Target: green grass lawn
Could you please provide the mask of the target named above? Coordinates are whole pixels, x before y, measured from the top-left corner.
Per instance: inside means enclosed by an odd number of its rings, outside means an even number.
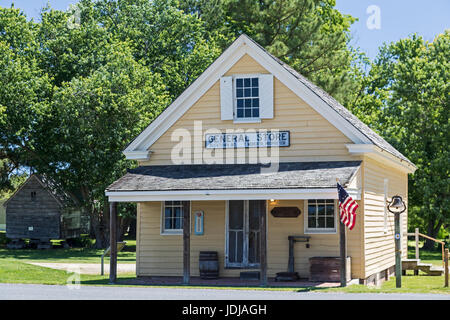
[[[83,248],[40,250],[25,249],[19,250],[10,250],[0,246],[0,283],[19,283],[52,284],[64,285],[73,280],[73,274],[62,270],[58,270],[31,265],[30,262],[89,263],[100,263],[100,258],[103,250]],[[444,276],[413,276],[411,272],[402,277],[402,289],[395,288],[395,276],[377,288],[360,285],[352,285],[345,288],[285,288],[237,287],[202,286],[202,288],[272,290],[341,292],[354,293],[436,293],[450,294],[450,288],[444,288]],[[135,240],[127,240],[127,246],[118,255],[118,263],[135,263]],[[80,285],[108,285],[109,281],[108,275],[103,276],[97,275],[80,275]],[[441,251],[429,251],[421,250],[420,257],[423,262],[435,264],[442,267]],[[135,273],[122,273],[118,275],[118,286],[122,280],[130,280],[135,278]],[[413,246],[409,248],[408,257],[414,258],[414,250]],[[186,286],[176,285],[171,287],[187,288]],[[109,263],[109,257],[104,262]],[[194,289],[195,286],[188,286]]]
[[[0,246],[0,260],[8,259],[12,259],[25,262],[37,262],[60,263],[100,263],[102,255],[104,251],[103,249],[81,248],[73,248],[65,249],[61,247],[47,250],[27,249],[7,249],[6,246]],[[126,245],[118,254],[118,263],[136,263],[136,240],[132,239],[125,239]],[[109,263],[109,257],[105,257],[105,263]],[[4,237],[4,232],[0,233],[0,237]],[[55,244],[59,241],[56,241]]]
[[[0,246],[0,283],[22,283],[45,284],[55,284],[64,285],[71,281],[73,273],[69,273],[65,271],[37,266],[30,264],[30,262],[61,263],[96,263],[100,264],[104,249],[80,248],[69,248],[71,249],[58,248],[46,250],[28,249],[20,249],[16,250],[8,249],[4,246]],[[136,240],[130,239],[126,239],[127,244],[123,250],[118,253],[118,263],[127,263],[134,264],[136,260]],[[100,285],[109,283],[109,276],[93,275],[83,275],[80,275],[80,284],[93,284]],[[135,273],[121,273],[118,277],[135,277]],[[105,257],[105,263],[109,263],[109,257]],[[4,232],[0,236],[4,236]]]
[[[443,266],[442,259],[442,255],[441,246],[439,245],[434,251],[430,251],[421,249],[423,246],[423,241],[419,241],[419,258],[422,262],[427,263],[431,263],[434,265],[439,266]],[[415,259],[415,241],[408,241],[408,258],[411,259]]]
[[[429,293],[450,294],[450,288],[444,288],[444,276],[428,276],[420,275],[418,276],[409,275],[405,276],[402,276],[402,288],[396,288],[396,280],[394,276],[388,281],[382,283],[381,287],[370,287],[362,285],[352,285],[345,288],[330,288],[326,289],[314,288],[308,288],[304,290],[335,292],[356,293]]]
[[[0,283],[15,283],[38,284],[53,284],[64,285],[74,280],[70,276],[74,274],[61,270],[58,270],[36,266],[18,260],[10,259],[0,259]],[[108,284],[108,276],[92,275],[80,275],[80,281],[81,285],[85,281],[94,281],[100,284]]]

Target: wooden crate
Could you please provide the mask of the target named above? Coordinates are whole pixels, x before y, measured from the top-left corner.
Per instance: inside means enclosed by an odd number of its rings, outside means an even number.
[[[340,257],[312,257],[309,259],[310,263],[310,272],[309,281],[321,281],[340,282]],[[347,257],[346,275],[347,281],[351,280],[351,258]]]

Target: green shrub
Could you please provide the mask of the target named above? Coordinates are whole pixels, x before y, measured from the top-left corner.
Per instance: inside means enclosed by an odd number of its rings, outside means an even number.
[[[0,247],[5,247],[10,241],[11,240],[6,237],[6,232],[2,231],[0,233]]]
[[[90,236],[86,234],[82,234],[79,238],[68,239],[68,241],[67,241],[70,245],[71,247],[80,248],[90,248],[93,246],[94,240],[89,237]]]

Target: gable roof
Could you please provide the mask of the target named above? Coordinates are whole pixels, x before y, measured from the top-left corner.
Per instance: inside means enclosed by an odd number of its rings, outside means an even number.
[[[61,207],[66,206],[73,206],[74,202],[73,201],[68,194],[61,189],[56,182],[49,178],[43,175],[36,174],[32,174],[9,198],[7,201],[3,203],[3,206],[6,207],[8,202],[16,196],[31,180],[36,179],[41,186],[52,196]]]
[[[136,138],[127,147],[123,152],[128,159],[147,160],[149,153],[149,147],[165,132],[225,73],[244,55],[248,54],[303,100],[307,103],[345,135],[356,144],[369,145],[374,145],[394,156],[399,162],[403,161],[415,168],[414,164],[391,145],[371,129],[321,88],[311,82],[288,65],[271,54],[247,35],[243,34],[239,37],[171,104]]]

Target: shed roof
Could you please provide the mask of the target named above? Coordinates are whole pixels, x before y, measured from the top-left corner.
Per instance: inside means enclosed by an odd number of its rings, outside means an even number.
[[[356,174],[362,161],[331,161],[329,162],[288,162],[280,163],[277,172],[262,173],[262,168],[268,168],[261,164],[188,165],[166,165],[142,166],[131,170],[121,178],[106,188],[106,192],[141,191],[220,190],[278,189],[336,188],[336,178],[344,185],[348,184]]]
[[[58,203],[61,206],[73,206],[74,203],[70,196],[53,180],[44,175],[32,174],[14,193],[4,204],[2,205],[6,207],[8,202],[16,196],[22,189],[25,186],[33,179],[36,179],[42,187],[50,193]]]

